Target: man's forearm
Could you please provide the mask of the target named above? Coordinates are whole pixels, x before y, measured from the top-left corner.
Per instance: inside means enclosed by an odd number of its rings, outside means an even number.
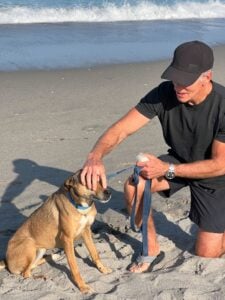
[[[175,165],[175,173],[177,177],[191,178],[195,179],[208,178],[213,177],[220,176],[225,174],[225,165],[223,161],[222,161],[210,159],[209,160],[199,161],[191,163],[188,163]]]
[[[119,126],[115,124],[106,131],[99,139],[96,143],[91,151],[88,156],[88,159],[101,159],[106,155],[112,151],[127,135],[123,132],[120,130]]]

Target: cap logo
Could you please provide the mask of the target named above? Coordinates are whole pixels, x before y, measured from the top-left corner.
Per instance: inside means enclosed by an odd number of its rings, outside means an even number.
[[[191,72],[196,73],[194,72],[199,72],[199,66],[195,64],[189,64],[188,67],[188,71]]]

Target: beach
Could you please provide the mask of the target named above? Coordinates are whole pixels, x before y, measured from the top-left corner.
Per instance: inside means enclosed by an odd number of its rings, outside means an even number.
[[[154,62],[105,65],[86,68],[51,70],[22,70],[11,72],[0,72],[1,91],[0,132],[1,143],[0,186],[0,259],[4,258],[8,240],[22,222],[50,196],[64,181],[67,177],[82,167],[88,153],[98,138],[109,126],[137,103],[148,91],[159,83],[161,74],[170,61],[160,60]],[[108,184],[112,191],[112,198],[108,204],[96,204],[98,212],[93,228],[93,237],[101,258],[105,265],[111,267],[113,272],[107,275],[101,274],[93,265],[85,247],[82,243],[76,242],[75,247],[80,271],[85,280],[96,292],[91,295],[82,295],[71,280],[69,269],[64,252],[59,250],[60,256],[56,263],[45,264],[36,268],[33,273],[37,278],[24,279],[22,276],[10,274],[7,270],[0,271],[0,296],[1,300],[26,299],[46,299],[50,300],[71,299],[183,299],[225,299],[225,260],[200,258],[194,255],[194,245],[197,228],[188,218],[190,199],[189,191],[185,189],[177,193],[170,199],[164,199],[157,194],[153,195],[153,212],[160,245],[165,254],[165,258],[151,273],[141,274],[131,274],[126,269],[132,258],[139,255],[141,236],[131,230],[123,198],[123,184],[130,172],[125,172],[111,179]],[[134,164],[136,155],[142,151],[158,155],[167,152],[158,120],[153,119],[147,126],[130,137],[104,159],[107,174],[120,170]],[[214,80],[225,85],[224,71],[225,67],[225,46],[221,45],[214,48],[215,61]],[[38,278],[42,274],[46,278]]]

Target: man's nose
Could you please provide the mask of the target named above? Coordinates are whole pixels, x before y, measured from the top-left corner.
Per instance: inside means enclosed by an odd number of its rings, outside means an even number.
[[[176,82],[173,82],[174,88],[178,91],[182,90],[183,88],[184,90],[184,86]]]

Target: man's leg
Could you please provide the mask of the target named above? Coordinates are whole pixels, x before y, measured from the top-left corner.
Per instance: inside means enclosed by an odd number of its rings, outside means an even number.
[[[195,251],[196,255],[203,257],[216,258],[222,256],[225,252],[225,233],[217,233],[207,232],[200,229],[198,233],[195,247]]]
[[[195,250],[196,255],[204,257],[212,258],[221,257],[225,252],[225,221],[224,217],[225,207],[225,201],[224,197],[225,193],[225,188],[215,189],[210,189],[203,186],[197,181],[193,181],[190,186],[191,194],[191,207],[189,217],[199,228],[196,241]]]
[[[148,222],[148,240],[150,247],[148,254],[150,256],[157,256],[160,251],[155,229],[153,218],[151,212]],[[138,192],[137,196],[136,209],[136,217],[135,222],[138,227],[141,225],[142,221],[143,194],[146,180],[139,176]],[[126,182],[124,186],[124,190],[126,205],[127,205],[128,213],[131,214],[132,207],[134,199],[136,187],[132,183],[132,178],[130,177]],[[151,189],[152,193],[170,189],[168,181],[163,178],[160,179],[153,179],[152,182]],[[150,263],[140,263],[142,264],[135,265],[135,264],[131,266],[130,271],[133,272],[139,273],[143,272],[148,269]]]

